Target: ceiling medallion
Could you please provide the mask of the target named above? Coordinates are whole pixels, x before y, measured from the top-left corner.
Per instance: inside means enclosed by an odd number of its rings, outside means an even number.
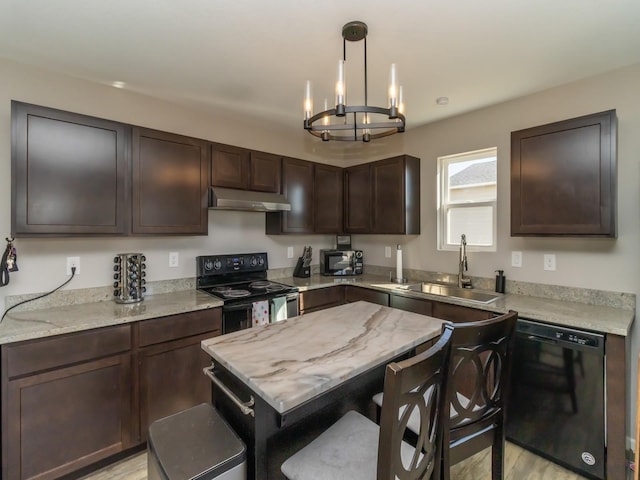
[[[388,99],[388,108],[369,106],[367,98],[367,55],[366,38],[368,31],[367,25],[359,20],[345,24],[342,30],[343,42],[343,59],[338,62],[338,76],[335,93],[335,108],[329,110],[325,99],[324,110],[314,115],[311,81],[307,81],[305,94],[304,109],[304,127],[308,132],[324,141],[334,140],[343,141],[358,141],[369,142],[370,140],[404,132],[405,128],[404,108],[402,86],[398,85],[395,63],[391,65]],[[346,59],[346,41],[355,42],[364,40],[364,106],[350,106],[346,104],[345,63]]]

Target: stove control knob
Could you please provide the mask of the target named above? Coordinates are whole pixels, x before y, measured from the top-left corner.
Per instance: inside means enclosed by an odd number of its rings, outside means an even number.
[[[264,259],[261,255],[259,258],[258,256],[258,264],[262,266],[263,264],[264,266]]]
[[[213,269],[213,262],[210,260],[206,260],[204,263],[204,269],[207,271],[209,271]]]
[[[216,270],[220,270],[222,267],[222,261],[221,263],[220,259],[215,259],[215,260],[213,263],[213,268]]]
[[[253,267],[257,266],[258,262],[258,260],[254,257],[252,255],[249,262],[251,267]]]

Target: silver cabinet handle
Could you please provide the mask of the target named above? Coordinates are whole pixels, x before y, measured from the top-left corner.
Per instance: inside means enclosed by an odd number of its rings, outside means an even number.
[[[254,411],[251,407],[255,405],[254,397],[250,395],[250,400],[246,402],[242,402],[219,378],[215,376],[215,372],[214,371],[215,365],[203,368],[203,373],[222,391],[232,400],[244,415],[250,415],[254,418]]]

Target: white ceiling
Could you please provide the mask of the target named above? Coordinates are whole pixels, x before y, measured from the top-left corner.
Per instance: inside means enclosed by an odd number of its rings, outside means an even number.
[[[125,81],[128,89],[188,105],[266,118],[291,128],[302,128],[302,100],[306,79],[313,81],[316,111],[326,97],[332,105],[337,60],[342,57],[342,25],[356,19],[368,24],[369,105],[385,106],[389,65],[396,62],[405,98],[408,128],[640,62],[640,0],[265,0],[0,0],[0,57],[103,83]],[[361,103],[363,86],[363,42],[347,44],[347,92],[349,104]],[[437,106],[434,100],[442,95],[450,98],[448,106]]]

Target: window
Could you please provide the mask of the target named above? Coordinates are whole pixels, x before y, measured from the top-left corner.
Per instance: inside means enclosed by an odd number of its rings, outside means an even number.
[[[486,149],[441,157],[437,159],[438,171],[438,250],[455,250],[459,248],[461,235],[465,233],[468,249],[474,251],[496,251],[497,164],[497,148]]]

